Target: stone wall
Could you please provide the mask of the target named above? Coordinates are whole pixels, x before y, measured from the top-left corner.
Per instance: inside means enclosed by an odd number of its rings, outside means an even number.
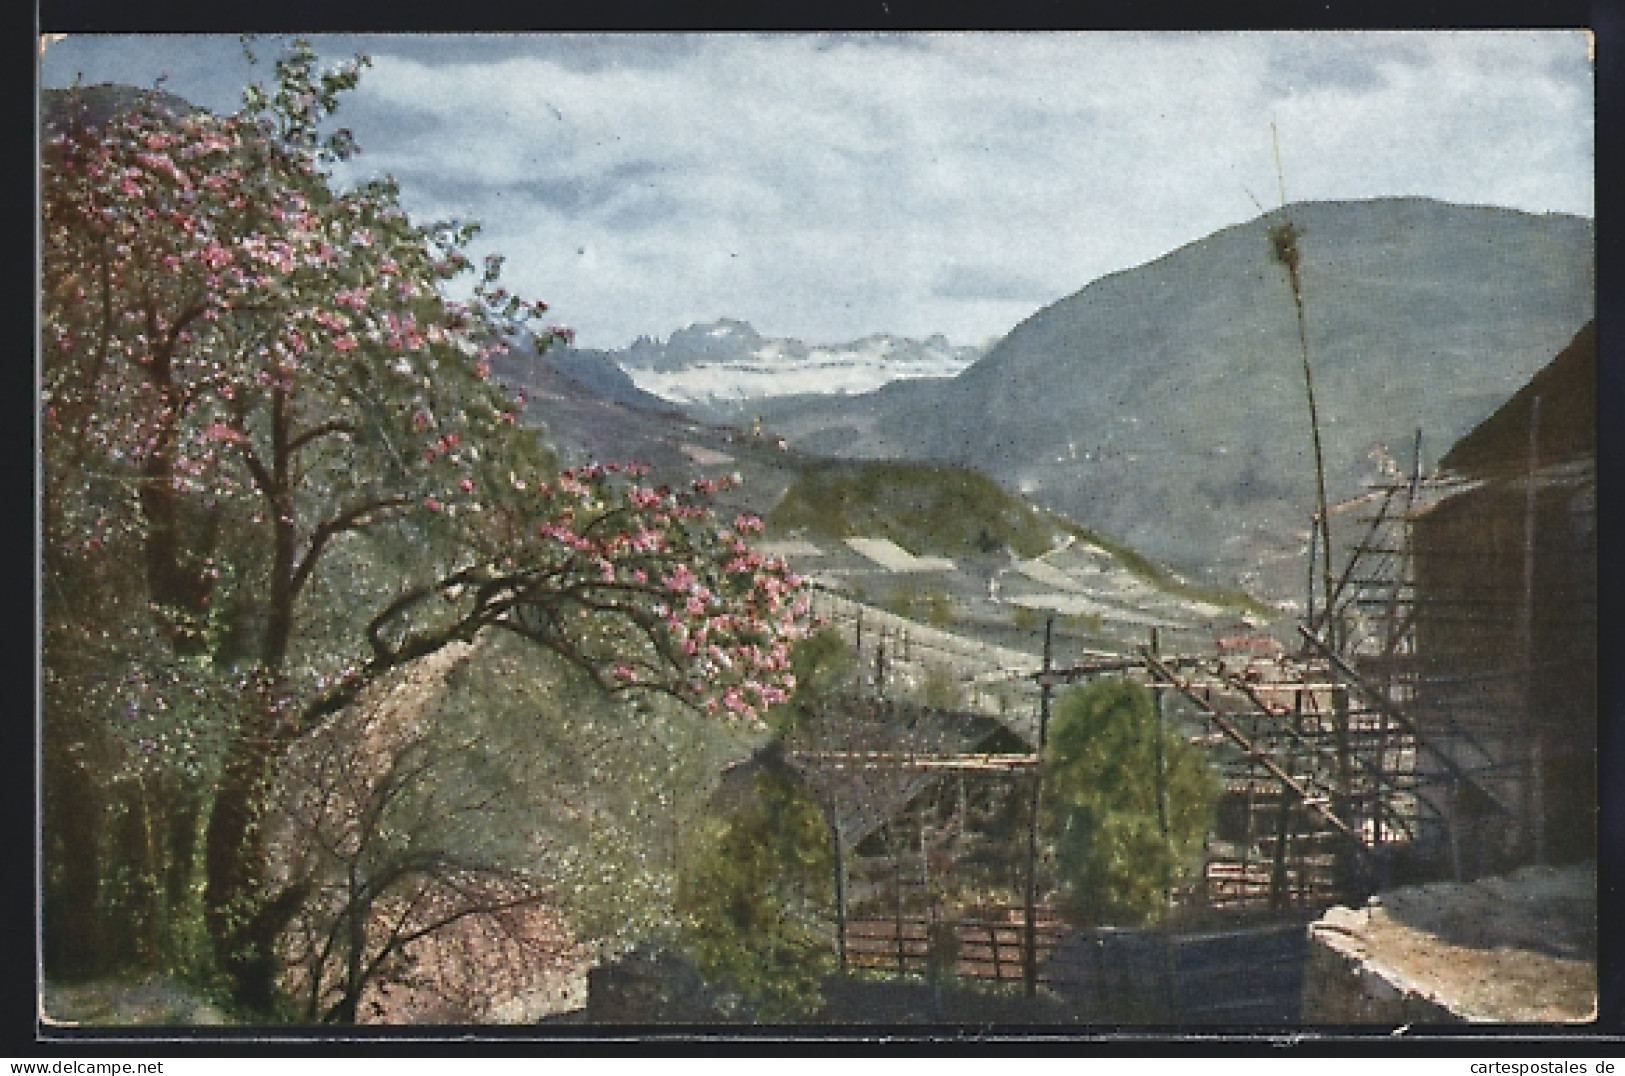
[[[1596,878],[1594,865],[1560,868],[1528,867],[1509,875],[1462,884],[1440,883],[1378,893],[1361,908],[1335,907],[1311,925],[1302,1007],[1305,1024],[1431,1024],[1473,1022],[1564,1023],[1594,1020],[1597,1006],[1596,920]]]

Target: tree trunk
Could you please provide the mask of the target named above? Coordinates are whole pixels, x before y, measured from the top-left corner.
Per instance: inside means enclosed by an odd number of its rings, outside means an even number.
[[[188,565],[185,554],[188,545],[182,532],[181,496],[175,487],[175,442],[179,420],[173,411],[178,402],[171,382],[170,357],[162,348],[153,358],[151,379],[157,391],[163,420],[142,468],[138,500],[148,526],[144,550],[150,600],[158,607],[160,622],[165,626],[172,646],[181,654],[199,654],[205,647],[204,637],[196,622],[207,610],[213,581],[195,565]]]
[[[349,900],[345,913],[347,917],[348,947],[346,955],[346,966],[342,997],[330,1015],[330,1021],[346,1025],[356,1024],[361,994],[365,986],[366,927],[372,903],[364,897],[355,864],[351,863],[349,874]]]
[[[115,966],[123,968],[144,968],[152,966],[155,956],[155,941],[157,888],[152,870],[147,805],[137,780],[127,779],[115,785],[114,804],[117,810],[108,857],[109,877],[115,882],[110,902],[120,929],[108,932],[108,950]]]
[[[164,843],[166,857],[163,884],[168,930],[164,943],[171,953],[183,952],[185,938],[183,925],[197,911],[191,890],[196,853],[199,804],[196,793],[179,778],[164,783],[166,811]]]
[[[274,781],[276,760],[296,735],[278,700],[284,685],[283,669],[292,633],[294,596],[292,586],[296,533],[289,484],[289,408],[285,389],[273,389],[272,434],[272,472],[261,491],[272,509],[273,557],[264,633],[260,641],[261,693],[228,750],[206,837],[205,917],[216,954],[239,1003],[260,1013],[271,1013],[277,1002],[276,940],[303,897],[296,887],[274,895],[268,892],[267,855],[263,825]]]
[[[205,838],[204,918],[220,965],[230,981],[235,1001],[256,1012],[269,1015],[277,1006],[275,942],[304,895],[296,889],[269,894],[264,826],[277,760],[286,745],[286,735],[278,733],[278,713],[274,703],[276,679],[263,683],[263,694],[234,737],[226,757]]]

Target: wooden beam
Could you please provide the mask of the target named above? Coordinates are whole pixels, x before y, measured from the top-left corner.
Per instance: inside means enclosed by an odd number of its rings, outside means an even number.
[[[1312,646],[1323,654],[1348,680],[1350,686],[1358,690],[1393,722],[1413,737],[1416,749],[1426,750],[1441,762],[1454,780],[1471,787],[1505,815],[1512,816],[1512,812],[1468,773],[1451,757],[1425,738],[1410,717],[1375,690],[1336,652],[1305,626],[1299,624],[1298,631]],[[1474,749],[1487,756],[1488,752],[1463,733],[1457,732],[1458,736],[1466,740]]]
[[[947,772],[1015,772],[1029,769],[1037,765],[1037,756],[1033,754],[943,754],[873,751],[792,751],[789,756],[792,762],[822,769],[841,770],[885,770]]]
[[[1370,852],[1359,835],[1340,818],[1323,802],[1319,802],[1303,784],[1285,770],[1266,752],[1258,750],[1247,737],[1205,699],[1182,683],[1168,667],[1148,651],[1142,650],[1145,663],[1155,675],[1177,686],[1186,698],[1207,714],[1209,720],[1249,756],[1253,758],[1331,827],[1352,841],[1367,856]]]

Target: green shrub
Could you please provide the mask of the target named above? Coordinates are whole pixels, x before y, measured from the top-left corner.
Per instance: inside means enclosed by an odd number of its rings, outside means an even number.
[[[1150,690],[1129,680],[1102,680],[1063,695],[1058,702],[1044,753],[1043,830],[1052,846],[1063,900],[1078,924],[1134,926],[1156,922],[1166,909],[1165,893],[1199,867],[1202,847],[1213,821],[1217,787],[1201,752],[1159,723]],[[1158,804],[1157,757],[1159,742],[1166,801],[1167,833],[1163,833]]]
[[[965,700],[965,692],[961,682],[950,669],[934,666],[927,669],[921,688],[921,699],[927,707],[944,710],[957,710],[963,707]]]
[[[737,992],[759,1019],[791,1020],[811,1014],[821,1006],[819,982],[835,968],[833,858],[825,817],[789,771],[780,764],[764,766],[755,776],[750,796],[720,817],[709,818],[680,875],[677,904],[684,946],[707,982]]]

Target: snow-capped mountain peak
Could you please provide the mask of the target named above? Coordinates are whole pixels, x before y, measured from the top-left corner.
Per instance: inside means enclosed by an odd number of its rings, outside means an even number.
[[[985,346],[956,346],[940,333],[922,340],[881,333],[840,344],[809,344],[793,338],[766,338],[745,321],[721,319],[714,322],[694,324],[675,332],[665,343],[644,336],[613,356],[640,389],[679,404],[708,404],[796,394],[851,394],[871,391],[895,379],[956,376],[985,352]]]

